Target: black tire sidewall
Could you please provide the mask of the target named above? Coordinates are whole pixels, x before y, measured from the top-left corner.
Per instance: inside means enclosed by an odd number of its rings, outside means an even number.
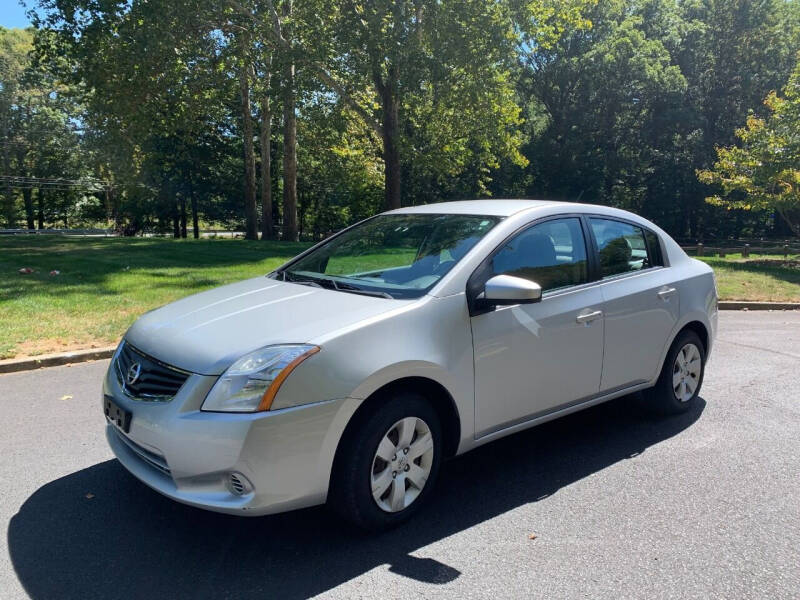
[[[395,527],[410,518],[426,501],[435,485],[441,462],[443,449],[441,425],[436,411],[424,397],[412,392],[394,394],[387,402],[382,404],[367,417],[353,434],[344,449],[344,454],[340,457],[332,484],[334,509],[342,516],[362,529],[376,531]],[[370,479],[375,453],[381,440],[395,423],[406,417],[417,417],[425,421],[431,432],[434,444],[434,455],[430,473],[425,485],[413,503],[404,510],[394,513],[383,511],[372,498]]]
[[[705,372],[706,360],[706,353],[705,346],[695,331],[687,330],[680,333],[673,342],[667,355],[657,384],[653,390],[653,394],[657,407],[661,412],[669,414],[676,414],[688,411],[696,402],[702,387]],[[691,343],[697,347],[701,356],[701,370],[697,387],[692,397],[687,401],[683,402],[676,398],[672,385],[673,367],[678,354],[683,347]]]

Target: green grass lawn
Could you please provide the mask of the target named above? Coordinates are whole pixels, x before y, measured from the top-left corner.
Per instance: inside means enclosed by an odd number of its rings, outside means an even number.
[[[302,243],[250,242],[239,240],[178,240],[159,238],[68,238],[56,236],[16,236],[0,238],[0,359],[114,344],[136,318],[144,312],[184,296],[223,284],[267,273],[308,246]],[[750,300],[800,301],[800,263],[797,256],[787,262],[781,257],[758,257],[747,260],[734,255],[722,259],[709,257],[703,259],[716,270],[721,297],[725,299]],[[25,266],[34,269],[34,274],[22,275],[17,271]],[[50,270],[60,270],[60,275],[50,276]]]
[[[115,343],[134,320],[144,312],[187,295],[223,284],[267,273],[309,245],[301,243],[255,242],[239,240],[178,240],[159,238],[78,238],[43,236],[0,237],[0,359],[111,344]],[[34,269],[34,274],[22,275],[17,271],[25,266]],[[50,276],[50,270],[60,270],[60,275]]]
[[[753,256],[744,260],[740,254],[731,254],[724,258],[714,257],[704,257],[700,259],[714,268],[721,300],[800,302],[800,256],[796,255],[785,258],[781,255]]]

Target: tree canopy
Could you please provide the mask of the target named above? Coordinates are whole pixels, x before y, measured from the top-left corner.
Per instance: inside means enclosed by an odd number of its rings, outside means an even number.
[[[712,169],[699,171],[698,175],[702,182],[721,185],[722,192],[706,199],[713,205],[750,210],[772,209],[778,212],[786,221],[796,235],[800,235],[800,60],[780,96],[773,91],[764,102],[770,114],[763,119],[753,115],[748,117],[746,125],[735,132],[742,145],[716,148],[718,157]]]
[[[251,238],[317,238],[385,208],[472,197],[530,197],[602,203],[634,210],[652,219],[678,238],[785,235],[795,226],[783,195],[779,201],[763,193],[768,168],[786,179],[798,165],[773,151],[794,101],[789,80],[800,44],[799,0],[417,0],[220,0],[38,0],[33,29],[0,31],[0,142],[3,146],[0,217],[6,226],[34,227],[107,225],[129,234],[150,230],[184,236],[201,228],[238,228]],[[751,185],[735,187],[733,165],[740,168],[748,155]],[[769,163],[755,174],[754,163]]]

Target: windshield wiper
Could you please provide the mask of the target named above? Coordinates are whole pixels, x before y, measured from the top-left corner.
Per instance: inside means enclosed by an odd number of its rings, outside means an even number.
[[[278,275],[282,275],[282,280],[303,285],[307,285],[321,288],[326,287],[330,287],[321,284],[318,278],[299,276],[301,277],[284,270],[282,271],[277,271]]]
[[[339,291],[375,297],[380,297],[390,299],[395,299],[389,293],[380,291],[366,290],[354,285],[329,278],[321,278],[315,279],[327,287]]]
[[[367,290],[348,284],[340,282],[337,284],[333,282],[338,290],[350,293],[358,294],[367,296],[380,297],[388,299],[394,299],[394,296],[386,292],[381,291]]]
[[[287,271],[279,271],[283,276],[283,280],[299,284],[329,289],[373,297],[379,297],[389,299],[394,299],[394,296],[386,292],[381,291],[367,290],[345,282],[338,282],[332,278],[303,276],[298,277],[296,274],[291,274]]]
[[[311,280],[293,280],[292,282],[300,285],[304,285],[312,287],[321,288],[325,288],[325,286],[321,285],[319,282]]]

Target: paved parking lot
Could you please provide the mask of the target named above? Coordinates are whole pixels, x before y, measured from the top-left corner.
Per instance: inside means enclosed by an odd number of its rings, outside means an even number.
[[[115,462],[105,444],[99,404],[100,381],[108,361],[0,376],[0,523],[6,532],[0,550],[0,598],[304,598],[317,595],[333,598],[800,598],[800,313],[723,312],[718,341],[707,372],[699,409],[687,415],[658,420],[642,409],[640,396],[626,397],[491,444],[445,464],[433,504],[406,527],[371,538],[349,531],[322,508],[256,519],[217,515],[175,504],[138,483]]]

